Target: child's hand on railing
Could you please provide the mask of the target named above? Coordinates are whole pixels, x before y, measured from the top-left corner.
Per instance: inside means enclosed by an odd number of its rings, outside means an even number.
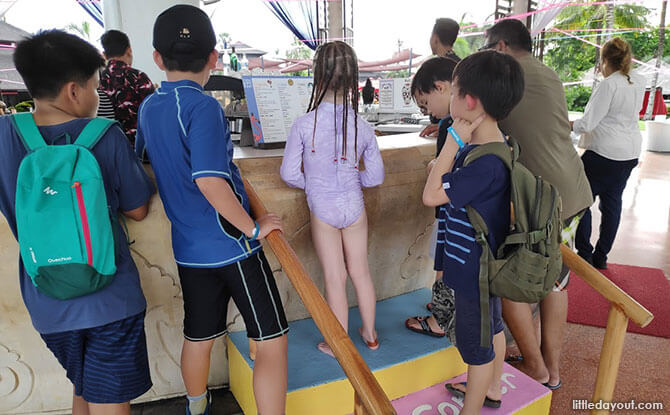
[[[259,218],[258,218],[257,222],[259,226],[259,233],[256,239],[259,240],[264,239],[268,234],[274,230],[278,230],[283,233],[283,230],[281,220],[278,216],[272,213],[269,213]]]

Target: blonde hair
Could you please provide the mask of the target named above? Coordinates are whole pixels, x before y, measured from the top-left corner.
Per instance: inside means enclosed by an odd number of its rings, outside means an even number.
[[[619,37],[615,37],[605,43],[601,50],[601,58],[607,61],[607,65],[614,71],[619,71],[627,77],[630,84],[630,74],[632,63],[632,50],[630,44],[625,40]]]

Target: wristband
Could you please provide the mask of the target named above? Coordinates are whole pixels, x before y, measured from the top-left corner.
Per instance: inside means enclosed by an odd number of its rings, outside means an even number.
[[[463,148],[465,145],[455,130],[451,125],[447,130],[449,134],[451,134],[452,137],[457,144],[458,144],[459,148]]]
[[[249,239],[252,240],[257,240],[260,230],[259,224],[255,221],[254,222],[255,226],[253,234]]]

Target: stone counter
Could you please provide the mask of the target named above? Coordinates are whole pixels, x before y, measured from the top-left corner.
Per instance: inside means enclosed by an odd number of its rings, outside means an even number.
[[[434,274],[428,253],[433,210],[422,205],[421,196],[426,177],[425,167],[434,155],[434,141],[420,138],[416,133],[379,137],[387,177],[381,186],[363,191],[369,220],[369,253],[371,272],[379,300],[431,285]],[[17,272],[18,247],[4,218],[0,216],[0,414],[66,413],[70,409],[72,388],[62,369],[32,326],[20,294]],[[147,300],[146,328],[153,388],[137,401],[148,401],[185,394],[179,368],[182,339],[182,296],[171,248],[170,227],[159,198],[155,196],[151,204],[149,216],[141,222],[128,221],[131,240],[136,240],[131,249],[141,275],[142,286]],[[236,162],[245,178],[252,184],[268,209],[282,217],[285,234],[309,273],[322,291],[324,286],[319,263],[311,242],[308,208],[303,191],[288,188],[279,177],[282,150],[257,150],[236,148]],[[273,270],[288,318],[294,320],[308,317],[306,310],[270,249],[266,247],[266,253]],[[217,340],[213,353],[209,385],[217,387],[229,383],[224,341]],[[243,320],[231,301],[229,312],[229,328],[233,331],[244,330]],[[348,294],[350,305],[355,305],[355,295],[349,283]]]

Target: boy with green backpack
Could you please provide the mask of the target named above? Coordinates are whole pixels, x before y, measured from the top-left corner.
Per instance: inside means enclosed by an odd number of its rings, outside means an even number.
[[[23,298],[35,328],[65,370],[74,387],[73,414],[103,413],[130,414],[129,401],[151,389],[144,325],[146,302],[141,289],[138,271],[131,257],[126,236],[119,222],[119,214],[141,221],[148,213],[148,201],[155,190],[118,125],[109,120],[94,118],[98,104],[98,71],[105,63],[97,50],[82,39],[58,30],[41,32],[18,43],[14,55],[14,62],[36,104],[35,112],[0,118],[0,138],[3,150],[0,154],[0,210],[6,218],[20,246],[19,278]]]
[[[483,405],[495,408],[501,407],[501,390],[500,383],[505,347],[500,297],[512,298],[518,301],[538,301],[551,290],[560,270],[560,198],[555,188],[540,178],[536,178],[516,160],[519,151],[513,140],[507,141],[498,127],[497,121],[506,117],[522,97],[524,88],[523,73],[519,64],[513,58],[494,51],[485,51],[471,55],[460,62],[454,70],[450,105],[446,105],[438,90],[432,91],[425,101],[432,116],[443,117],[449,108],[455,123],[448,129],[448,138],[428,177],[423,196],[424,205],[440,207],[440,233],[445,236],[442,263],[445,284],[455,290],[456,345],[463,359],[468,365],[468,383],[446,384],[447,391],[464,399],[463,415],[479,414]]]

